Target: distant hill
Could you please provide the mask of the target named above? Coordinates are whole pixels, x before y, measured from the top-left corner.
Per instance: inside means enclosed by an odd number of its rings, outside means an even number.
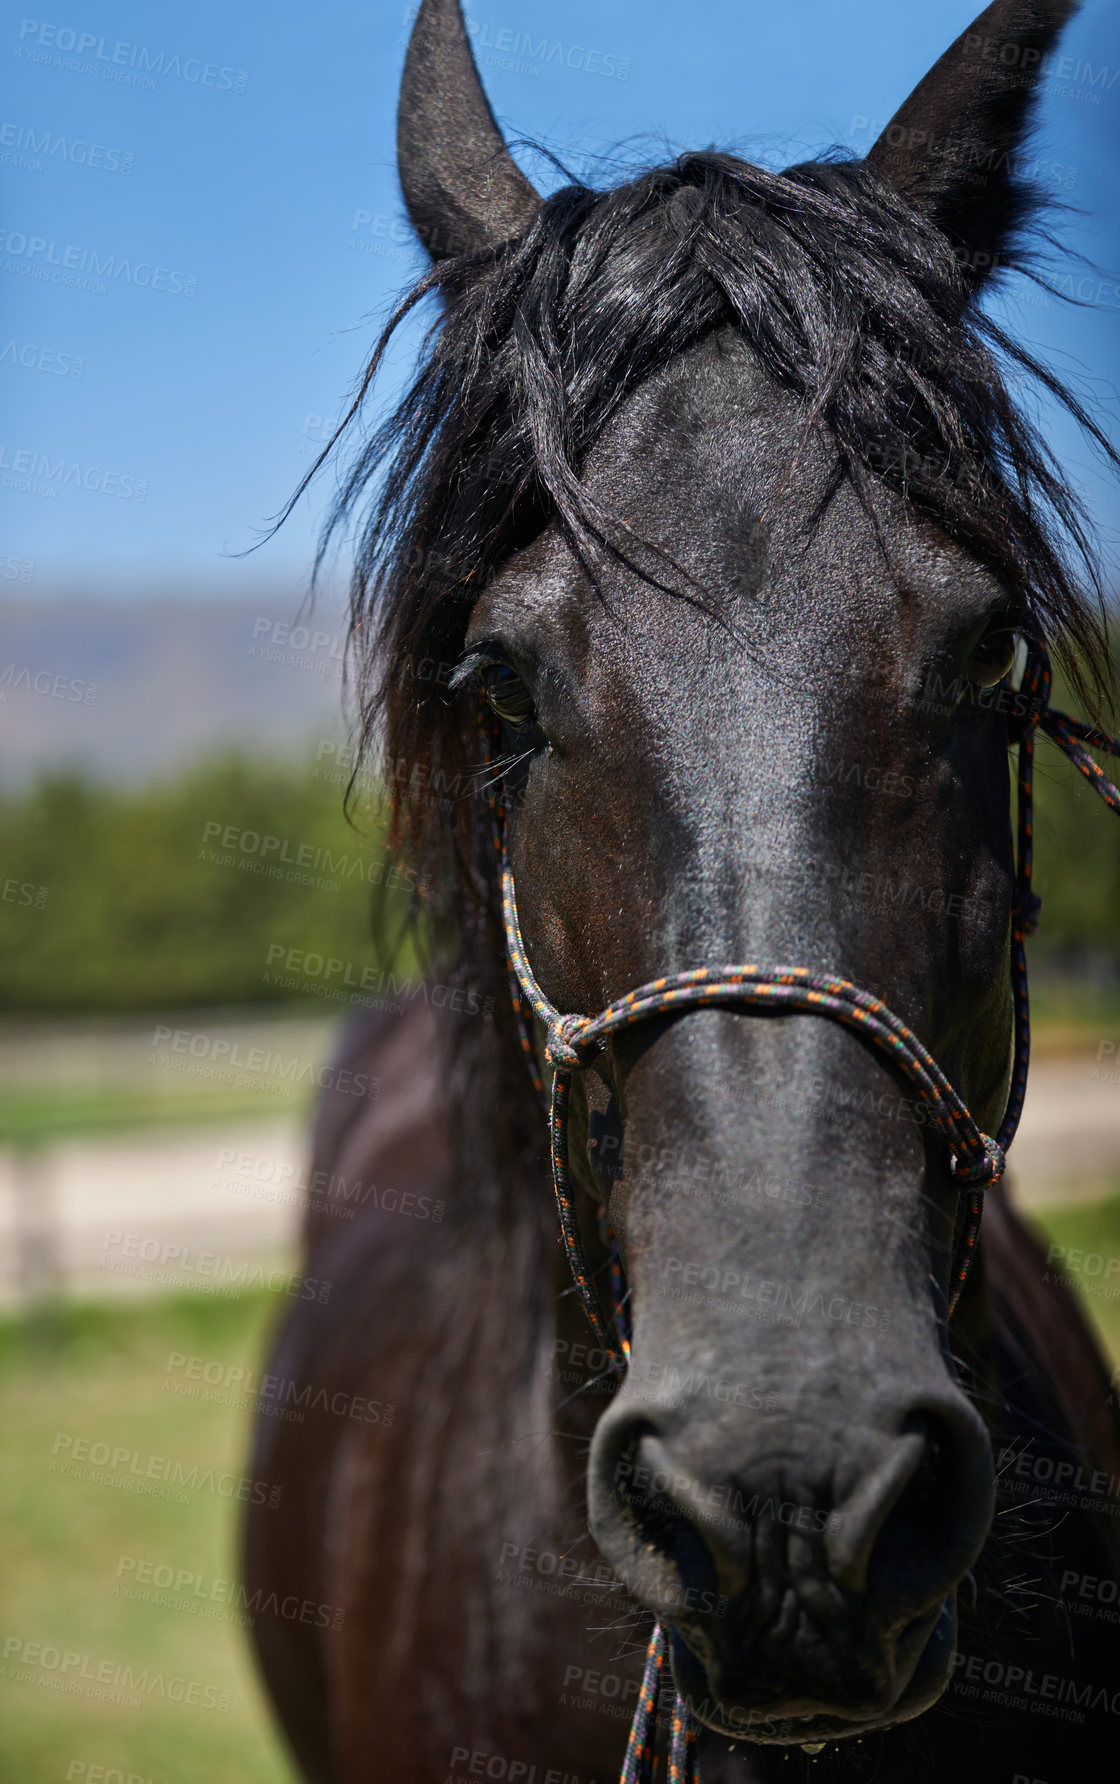
[[[25,783],[47,767],[77,766],[96,778],[134,784],[231,744],[265,755],[300,756],[319,739],[335,741],[345,735],[341,704],[344,625],[337,602],[297,627],[298,597],[248,599],[242,594],[228,602],[165,597],[113,602],[100,598],[7,598],[0,601],[0,784],[10,789]]]

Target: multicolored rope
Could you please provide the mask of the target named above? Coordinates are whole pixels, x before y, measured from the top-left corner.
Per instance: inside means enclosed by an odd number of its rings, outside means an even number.
[[[1120,793],[1089,754],[1089,747],[1120,757],[1120,740],[1050,708],[1051,671],[1044,647],[1030,648],[1008,740],[1018,746],[1018,802],[1015,888],[1011,932],[1011,969],[1014,998],[1014,1054],[1007,1106],[996,1137],[982,1132],[957,1091],[912,1030],[878,998],[848,981],[785,965],[732,964],[666,976],[634,989],[594,1017],[559,1012],[547,998],[532,972],[520,928],[501,803],[492,799],[495,846],[500,863],[502,907],[512,992],[522,1046],[538,1089],[544,1094],[528,1019],[535,1018],[545,1029],[544,1055],[553,1075],[549,1124],[553,1181],[561,1230],[572,1276],[598,1343],[619,1375],[626,1371],[630,1346],[621,1260],[611,1240],[611,1265],[616,1343],[584,1251],[569,1174],[568,1131],[572,1078],[591,1063],[610,1035],[663,1012],[722,1004],[823,1015],[863,1035],[900,1071],[922,1101],[950,1153],[950,1169],[968,1194],[965,1218],[952,1269],[947,1311],[950,1316],[959,1301],[977,1245],[985,1192],[1001,1178],[1023,1108],[1030,1057],[1030,1034],[1026,939],[1036,928],[1041,902],[1032,890],[1034,742],[1039,728],[1048,734],[1110,808],[1120,814]],[[665,1630],[655,1625],[620,1784],[648,1784],[654,1762],[658,1686],[668,1648]],[[697,1723],[679,1696],[675,1700],[670,1749],[670,1784],[698,1784]]]
[[[669,1784],[700,1784],[700,1775],[698,1751],[698,1728],[696,1720],[678,1694],[675,1698],[670,1737],[669,1758]]]
[[[654,1626],[647,1649],[641,1685],[620,1778],[620,1784],[651,1784],[657,1774],[657,1714],[659,1694],[665,1680],[669,1638],[659,1623]],[[674,1694],[669,1736],[668,1767],[669,1784],[701,1784],[697,1750],[698,1724],[679,1695]]]
[[[668,1649],[667,1638],[659,1622],[654,1627],[648,1646],[640,1689],[620,1778],[620,1784],[649,1784],[653,1777],[656,1754],[656,1722],[657,1704],[663,1669]]]

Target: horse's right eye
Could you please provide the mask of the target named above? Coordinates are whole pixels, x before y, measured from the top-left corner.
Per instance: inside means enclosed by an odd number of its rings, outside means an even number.
[[[1018,633],[1005,625],[996,625],[985,633],[973,650],[968,666],[968,679],[976,688],[985,689],[993,687],[1007,676],[1014,665],[1018,643]]]
[[[515,728],[525,728],[533,722],[535,715],[532,697],[522,678],[509,664],[497,662],[487,666],[483,673],[482,684],[486,700],[497,716]]]

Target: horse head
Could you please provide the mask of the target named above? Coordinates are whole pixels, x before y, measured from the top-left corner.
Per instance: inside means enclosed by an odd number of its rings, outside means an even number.
[[[406,63],[399,118],[401,186],[445,308],[428,366],[397,418],[405,455],[380,509],[402,545],[383,590],[395,671],[419,648],[460,661],[450,686],[396,700],[398,742],[441,727],[445,760],[478,763],[480,702],[496,729],[510,860],[531,971],[557,1010],[591,1014],[658,976],[731,961],[794,964],[868,988],[917,1032],[986,1131],[996,1130],[1007,1096],[1013,1011],[1008,957],[1014,880],[1007,749],[1018,642],[1045,634],[1086,644],[1093,630],[1042,511],[1072,523],[1070,498],[1008,394],[978,298],[1000,265],[1014,265],[1031,197],[1017,167],[1038,71],[1074,0],[999,0],[941,57],[863,161],[816,161],[774,173],[715,152],[691,154],[603,193],[574,184],[542,200],[509,155],[480,85],[456,0],[423,0]],[[949,1277],[963,1201],[944,1144],[887,1058],[848,1029],[803,1012],[757,1013],[717,1003],[617,1030],[572,1084],[571,1149],[588,1251],[604,1266],[595,1209],[617,1237],[630,1314],[629,1367],[591,1442],[587,1492],[593,1536],[636,1598],[668,1626],[677,1687],[707,1726],[754,1740],[815,1743],[916,1717],[944,1691],[954,1645],[956,1592],[988,1537],[995,1502],[990,1435],[948,1346]],[[489,819],[476,816],[454,844],[479,899],[478,945],[501,955]],[[964,1299],[965,1338],[983,1316]]]

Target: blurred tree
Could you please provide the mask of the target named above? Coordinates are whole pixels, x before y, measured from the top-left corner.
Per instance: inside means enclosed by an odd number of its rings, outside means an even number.
[[[1103,977],[1102,990],[1115,989],[1120,962],[1120,817],[1109,809],[1059,749],[1043,737],[1036,746],[1034,886],[1043,899],[1043,915],[1030,954],[1044,969],[1065,970],[1089,983]],[[1081,704],[1057,676],[1052,700],[1057,709],[1077,713]],[[1108,779],[1120,783],[1120,759],[1097,755]],[[1120,636],[1113,632],[1113,660],[1120,663]],[[1101,721],[1115,730],[1114,716],[1104,715]]]
[[[92,784],[74,775],[47,778],[24,794],[0,801],[0,951],[5,959],[0,1006],[8,1012],[95,1012],[275,1001],[315,995],[328,981],[314,961],[326,956],[346,963],[349,985],[394,963],[403,972],[415,956],[398,951],[409,902],[408,879],[386,856],[382,801],[377,794],[359,794],[353,829],[342,814],[342,788],[306,769],[271,766],[230,755],[199,766],[184,776],[134,791]]]

